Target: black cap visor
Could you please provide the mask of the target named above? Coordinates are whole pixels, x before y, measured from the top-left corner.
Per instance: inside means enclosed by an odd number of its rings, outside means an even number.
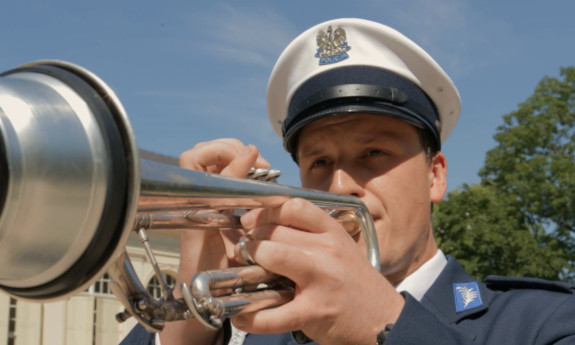
[[[315,76],[302,85],[295,93],[290,104],[287,117],[283,124],[284,146],[288,152],[293,153],[296,148],[298,133],[306,125],[313,121],[327,117],[361,113],[382,115],[397,118],[408,122],[418,127],[431,131],[438,144],[440,145],[438,114],[434,105],[427,95],[414,83],[392,72],[372,67],[360,66],[349,66],[337,69],[333,69]],[[361,81],[369,84],[357,83]]]

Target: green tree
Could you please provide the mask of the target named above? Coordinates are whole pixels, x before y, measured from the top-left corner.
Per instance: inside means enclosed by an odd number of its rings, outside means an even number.
[[[485,165],[479,174],[483,184],[489,184],[498,189],[501,194],[514,196],[513,205],[521,212],[534,235],[550,232],[570,246],[575,232],[575,67],[561,69],[562,80],[546,77],[540,82],[533,95],[520,105],[518,110],[503,117],[504,124],[498,128],[495,138],[499,145],[487,153]]]
[[[498,145],[487,153],[484,166],[479,173],[481,185],[465,186],[449,194],[446,201],[439,205],[435,218],[435,226],[442,248],[448,253],[456,255],[472,273],[481,278],[488,274],[500,274],[520,276],[531,276],[574,281],[575,243],[575,67],[561,68],[560,78],[545,77],[540,81],[533,94],[513,112],[503,116],[503,125],[499,126],[494,137]],[[466,231],[468,226],[475,230]]]
[[[492,188],[478,184],[466,185],[450,193],[445,201],[439,204],[434,213],[435,232],[439,247],[447,254],[452,255],[464,266],[471,275],[481,280],[491,274],[514,276],[528,276],[556,280],[561,278],[559,273],[568,265],[564,254],[556,245],[554,238],[550,236],[537,240],[523,222],[522,216],[512,207],[508,207],[508,202]]]

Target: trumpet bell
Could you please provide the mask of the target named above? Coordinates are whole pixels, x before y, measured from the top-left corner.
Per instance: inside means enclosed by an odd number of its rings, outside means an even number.
[[[73,295],[85,289],[104,272],[122,248],[128,234],[127,229],[135,212],[139,185],[139,164],[134,137],[124,109],[110,88],[89,71],[69,63],[58,61],[39,61],[0,74],[0,218],[0,287],[13,296],[25,299],[46,301]]]

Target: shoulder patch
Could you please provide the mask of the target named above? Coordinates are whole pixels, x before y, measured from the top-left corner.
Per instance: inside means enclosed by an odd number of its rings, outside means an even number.
[[[456,310],[457,313],[463,312],[472,309],[483,306],[483,303],[477,281],[467,283],[454,283],[453,288]]]
[[[486,277],[484,281],[488,288],[495,290],[500,290],[505,291],[513,289],[536,289],[560,292],[569,293],[574,293],[575,285],[569,283],[533,278],[521,278],[498,276],[492,275],[487,277]]]

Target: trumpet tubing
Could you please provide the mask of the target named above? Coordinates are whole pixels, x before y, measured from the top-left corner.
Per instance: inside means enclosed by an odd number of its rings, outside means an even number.
[[[216,230],[243,229],[240,220],[241,214],[227,214],[213,209],[207,210],[202,210],[194,209],[178,212],[152,213],[141,213],[136,216],[134,228],[141,228],[149,230],[189,229],[196,230]],[[350,236],[355,237],[361,232],[361,225],[355,213],[348,210],[338,210],[333,209],[325,211],[329,214],[343,227]],[[234,208],[234,211],[244,213],[238,208]]]
[[[41,302],[66,298],[82,292],[107,271],[112,279],[112,291],[126,309],[116,317],[119,322],[133,316],[149,331],[160,331],[166,322],[195,317],[208,328],[219,328],[226,317],[243,312],[257,310],[285,303],[293,297],[293,283],[254,265],[198,273],[188,284],[181,284],[182,298],[174,298],[159,268],[146,234],[148,230],[171,230],[240,228],[239,215],[246,210],[280,205],[290,198],[305,198],[327,211],[353,236],[361,232],[367,247],[368,260],[379,269],[379,254],[373,221],[365,205],[356,198],[269,183],[277,178],[278,172],[251,171],[249,180],[241,180],[188,170],[140,158],[132,128],[123,107],[111,89],[94,74],[76,65],[60,61],[37,61],[0,74],[0,289],[18,299]],[[148,293],[136,275],[124,246],[131,231],[136,231],[163,288],[164,298],[158,301]]]

